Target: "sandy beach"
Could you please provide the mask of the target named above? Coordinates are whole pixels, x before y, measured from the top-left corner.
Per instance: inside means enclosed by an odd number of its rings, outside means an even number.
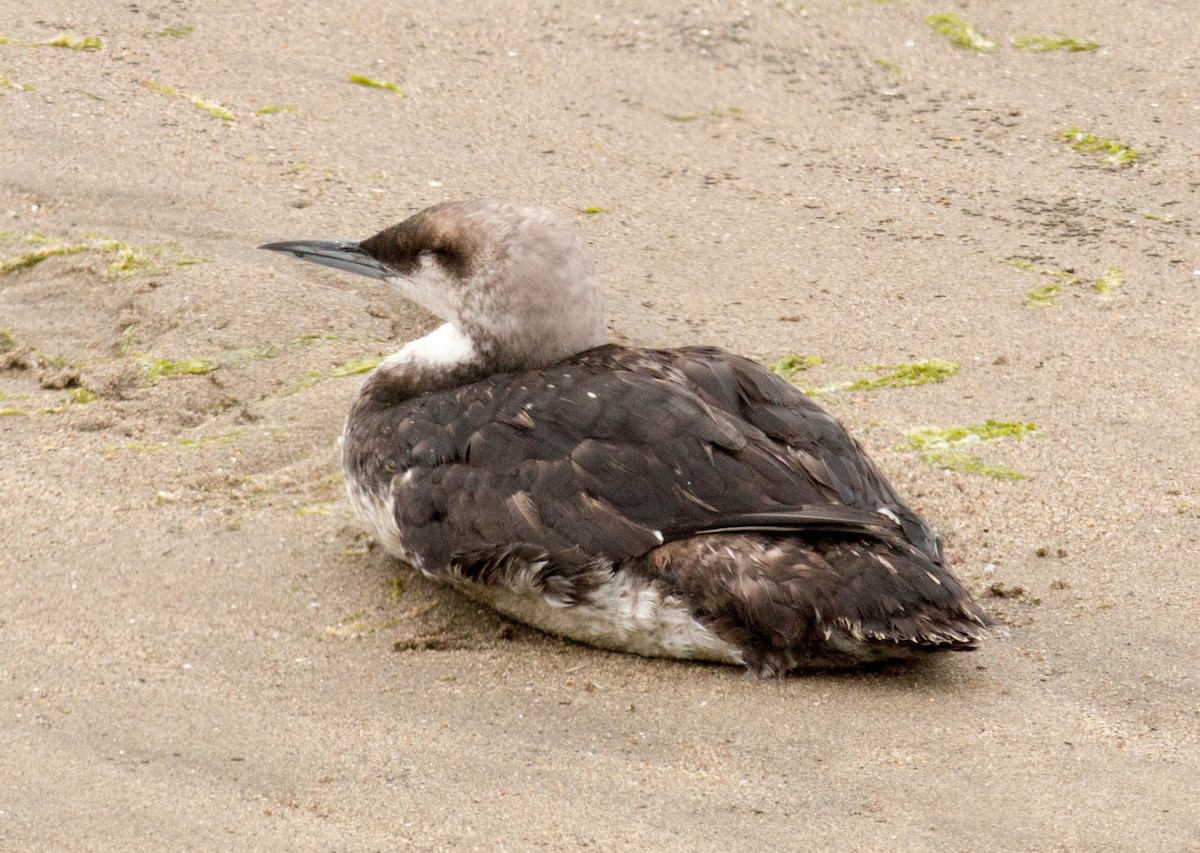
[[[0,851],[749,850],[1200,850],[1200,198],[1200,10],[1192,0],[673,2],[395,4],[0,1]],[[367,540],[344,497],[336,440],[364,370],[438,322],[380,285],[255,249],[273,239],[360,239],[436,201],[466,196],[550,207],[577,222],[607,289],[612,339],[642,346],[712,343],[769,363],[797,355],[794,378],[841,419],[945,540],[949,564],[998,624],[983,648],[924,667],[758,681],[731,667],[649,660],[587,648],[509,622],[424,579]],[[920,385],[887,380],[919,362]]]

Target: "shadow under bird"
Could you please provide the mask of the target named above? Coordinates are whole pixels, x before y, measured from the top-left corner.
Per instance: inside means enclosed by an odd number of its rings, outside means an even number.
[[[365,381],[344,425],[343,462],[350,501],[367,528],[390,553],[513,619],[591,645],[645,655],[739,663],[758,675],[781,675],[796,668],[845,666],[973,648],[985,636],[988,618],[944,565],[939,537],[902,499],[862,449],[834,418],[788,383],[757,363],[710,346],[646,349],[607,344],[602,294],[575,229],[547,211],[476,201],[437,204],[361,242],[287,241],[261,247],[387,282],[447,322],[384,360]]]

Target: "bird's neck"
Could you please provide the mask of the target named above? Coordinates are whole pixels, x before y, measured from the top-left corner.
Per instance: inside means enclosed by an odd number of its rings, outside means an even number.
[[[383,370],[402,366],[433,370],[453,368],[481,362],[482,356],[475,342],[452,323],[447,322],[423,337],[407,343],[396,353],[386,358],[380,366]]]
[[[385,408],[428,392],[446,390],[476,381],[494,371],[486,357],[480,353],[473,340],[449,322],[425,336],[410,342],[382,362],[364,383],[356,407]]]

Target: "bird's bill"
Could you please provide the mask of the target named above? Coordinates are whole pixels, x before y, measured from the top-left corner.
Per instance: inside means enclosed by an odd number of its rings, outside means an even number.
[[[358,242],[346,241],[286,241],[264,244],[258,248],[291,254],[300,259],[377,279],[386,279],[396,274],[379,261],[367,254]]]

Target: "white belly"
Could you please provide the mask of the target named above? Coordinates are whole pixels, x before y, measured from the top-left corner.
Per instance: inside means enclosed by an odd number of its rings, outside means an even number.
[[[705,660],[739,665],[743,663],[741,653],[697,621],[678,599],[619,571],[593,592],[586,603],[565,604],[548,597],[539,590],[489,585],[454,579],[452,584],[469,597],[492,608],[509,617],[547,632],[603,648],[653,657]]]

